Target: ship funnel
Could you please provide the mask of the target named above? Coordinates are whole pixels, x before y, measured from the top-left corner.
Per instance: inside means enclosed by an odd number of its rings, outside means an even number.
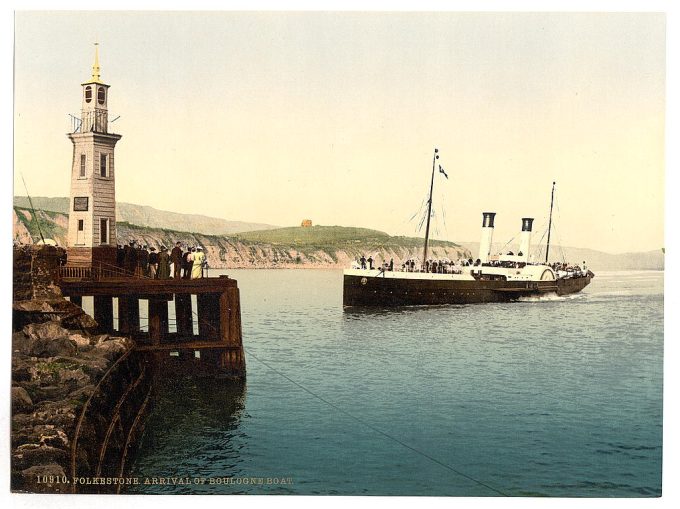
[[[519,250],[518,254],[525,262],[529,262],[529,257],[530,245],[532,229],[534,218],[522,218],[522,228],[521,232]]]
[[[495,212],[483,212],[483,219],[481,237],[478,257],[482,263],[488,263],[493,237]]]

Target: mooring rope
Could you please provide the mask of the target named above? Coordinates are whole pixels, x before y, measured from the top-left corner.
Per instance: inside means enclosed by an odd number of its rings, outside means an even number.
[[[278,370],[268,363],[261,359],[251,351],[242,345],[244,352],[278,375],[309,394],[336,410],[375,432],[411,451],[456,474],[492,491],[501,496],[510,496],[498,489],[488,484],[462,472],[444,462],[437,459],[427,453],[416,448],[393,436],[351,413],[296,381],[284,373]],[[217,330],[212,324],[206,323],[208,327]],[[192,310],[192,314],[198,319],[198,314]]]
[[[394,441],[405,448],[422,456],[436,464],[460,476],[465,478],[502,496],[510,496],[496,488],[460,471],[455,468],[408,444],[396,437],[385,432],[373,425],[342,408],[299,383],[261,359],[244,347],[244,351],[249,355],[272,371],[304,391],[333,408],[337,411],[347,416],[366,427],[390,440]]]

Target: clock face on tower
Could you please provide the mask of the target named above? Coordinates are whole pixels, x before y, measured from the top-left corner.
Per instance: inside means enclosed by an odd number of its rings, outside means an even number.
[[[98,89],[97,96],[99,105],[103,105],[105,102],[106,96],[106,92],[104,87],[99,87]]]

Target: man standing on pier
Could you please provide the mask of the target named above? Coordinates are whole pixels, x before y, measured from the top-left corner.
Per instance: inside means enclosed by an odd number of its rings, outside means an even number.
[[[180,279],[181,275],[181,271],[182,255],[183,255],[180,242],[176,242],[176,246],[172,249],[170,257],[173,265],[173,271],[174,279]]]

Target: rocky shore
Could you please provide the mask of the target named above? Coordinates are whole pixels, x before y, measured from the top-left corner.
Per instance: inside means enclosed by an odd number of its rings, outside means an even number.
[[[74,453],[77,453],[77,465],[83,465],[99,451],[98,439],[91,435],[81,439],[82,447],[78,450],[72,446],[77,426],[98,419],[105,419],[112,403],[100,401],[84,414],[83,410],[92,400],[103,377],[132,346],[130,339],[97,333],[97,323],[78,306],[64,299],[52,280],[51,272],[59,255],[59,249],[48,247],[25,247],[14,251],[14,282],[11,401],[12,414],[11,431],[11,490],[16,491],[53,493],[71,491],[71,484],[64,482],[71,479]],[[89,471],[86,464],[80,471]]]

